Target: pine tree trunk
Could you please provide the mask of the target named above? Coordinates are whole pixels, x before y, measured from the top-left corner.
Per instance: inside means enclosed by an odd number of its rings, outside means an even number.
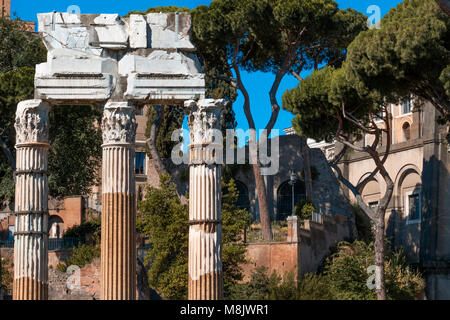
[[[259,208],[263,240],[267,241],[272,240],[273,236],[272,234],[270,214],[268,204],[266,187],[264,179],[260,171],[260,163],[252,165],[255,181],[257,192]]]
[[[385,245],[384,241],[385,225],[385,213],[379,212],[378,215],[378,221],[376,222],[375,241],[374,245],[375,255],[375,263],[376,268],[375,270],[376,284],[377,300],[386,300],[385,275],[384,261],[385,259]]]
[[[147,141],[149,152],[151,156],[156,162],[156,168],[155,168],[159,175],[167,173],[164,163],[162,161],[156,146],[156,142],[158,135],[161,123],[164,116],[164,107],[154,106],[157,114],[153,123],[151,127],[150,132],[149,138]]]

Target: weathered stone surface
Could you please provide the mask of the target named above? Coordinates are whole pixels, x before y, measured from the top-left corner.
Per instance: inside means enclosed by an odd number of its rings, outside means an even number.
[[[221,166],[213,163],[208,164],[199,156],[199,162],[190,164],[190,173],[189,222],[190,226],[189,235],[189,267],[188,296],[189,300],[218,300],[223,299],[222,239],[221,202]],[[220,128],[222,123],[222,110],[225,105],[225,100],[206,99],[198,101],[186,101],[185,107],[189,113],[189,127],[191,134],[191,147],[201,146],[201,150],[214,142],[211,130]]]
[[[190,40],[191,17],[187,13],[163,13],[143,15],[132,15],[128,18],[121,18],[116,14],[103,14],[99,15],[62,13],[38,13],[39,29],[48,50],[48,61],[36,67],[36,96],[57,103],[72,100],[84,102],[106,101],[112,97],[146,101],[169,100],[180,103],[186,100],[203,98],[205,94],[205,82],[201,67],[196,56],[192,53],[195,49]]]
[[[26,100],[28,101],[23,101],[18,104],[16,114],[15,128],[16,132],[16,144],[31,143],[47,143],[48,141],[49,128],[48,117],[49,105],[40,100]]]
[[[66,272],[62,272],[52,269],[49,270],[49,300],[99,300],[101,295],[101,286],[100,282],[101,276],[101,266],[100,259],[96,259],[90,264],[79,270],[79,281],[77,287],[68,285],[68,283],[72,283],[75,285],[78,280],[70,281],[70,274]],[[137,258],[137,278],[136,295],[138,300],[161,300],[161,298],[156,292],[149,288],[147,274],[146,276],[147,271],[140,260]]]
[[[136,209],[134,159],[135,155],[134,147],[136,132],[136,123],[134,111],[134,107],[125,102],[110,102],[105,106],[102,124],[103,138],[102,196],[101,273],[101,299],[106,300],[134,300],[136,296]]]
[[[130,15],[130,47],[135,49],[142,48],[147,48],[147,22],[145,18],[141,15]]]
[[[13,294],[15,300],[46,300],[48,293],[48,268],[47,264],[48,254],[48,183],[47,174],[48,152],[49,147],[48,142],[48,119],[49,105],[41,100],[29,100],[18,103],[15,126],[16,132],[16,161],[17,167],[15,180],[16,184],[15,197],[15,224],[14,243],[15,247],[14,264],[14,275]]]

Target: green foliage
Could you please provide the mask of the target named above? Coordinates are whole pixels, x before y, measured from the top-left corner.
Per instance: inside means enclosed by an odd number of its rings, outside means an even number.
[[[14,127],[15,119],[15,115],[17,104],[21,101],[33,98],[34,92],[34,69],[27,67],[23,67],[1,74],[0,75],[0,143],[5,145],[3,147],[0,145],[2,152],[0,152],[0,201],[8,200],[12,201],[14,197],[14,189],[13,170],[10,161],[6,154],[9,152],[10,156],[15,160],[15,131]]]
[[[176,195],[176,188],[169,175],[161,175],[160,182],[160,189],[148,187],[145,199],[139,203],[139,209],[141,213],[138,217],[137,221],[138,229],[144,235],[149,238],[152,248],[148,252],[145,262],[150,268],[148,273],[150,286],[156,290],[167,299],[187,299],[188,267],[188,237],[189,233],[188,216],[188,206],[182,205],[180,200]]]
[[[92,186],[98,184],[100,177],[98,173],[98,169],[101,165],[102,148],[101,150],[102,138],[101,129],[99,125],[101,122],[101,111],[91,106],[62,106],[53,108],[52,109],[49,116],[50,126],[49,132],[51,148],[49,152],[49,192],[52,197],[60,197],[89,194]]]
[[[331,293],[329,284],[325,275],[320,274],[316,275],[316,274],[309,273],[305,274],[299,283],[297,295],[297,300],[333,300],[333,294]]]
[[[331,67],[327,67],[319,71],[315,71],[301,82],[298,87],[292,89],[285,92],[283,96],[283,108],[295,114],[293,121],[293,125],[297,133],[319,140],[332,141],[339,126],[337,114],[342,115],[342,105],[345,101],[346,112],[351,114],[365,125],[369,120],[369,113],[378,113],[382,98],[371,92],[354,87],[346,78],[343,68],[337,69]],[[350,121],[343,121],[342,133],[346,135],[354,134],[356,139],[360,138],[358,127]]]
[[[229,300],[293,300],[296,298],[297,288],[297,284],[294,278],[294,273],[292,272],[286,274],[284,279],[275,272],[269,275],[267,267],[257,267],[251,275],[251,277],[249,281],[245,283],[236,283],[231,287],[229,296],[226,298]]]
[[[187,183],[189,180],[189,170],[187,169],[188,170],[183,170],[180,174],[180,178],[179,178],[181,183]]]
[[[13,176],[13,171],[10,165],[6,161],[2,161],[0,164],[0,203],[3,200],[9,201],[13,201],[15,194],[15,186]],[[0,156],[2,160],[4,159]]]
[[[19,19],[11,20],[0,17],[0,74],[26,67],[34,68],[35,65],[45,61],[46,57],[46,50],[40,38],[36,37],[30,32],[26,31],[24,25]]]
[[[357,86],[363,85],[385,97],[388,101],[395,102],[411,94],[432,102],[437,107],[445,111],[449,117],[450,109],[448,69],[450,65],[450,17],[438,7],[434,0],[404,0],[395,8],[391,9],[387,15],[381,20],[381,28],[363,32],[349,45],[346,69],[347,77]]]
[[[0,153],[0,202],[7,201],[13,201],[14,195],[14,188],[12,164],[9,158],[15,159],[15,132],[14,127],[16,107],[18,102],[23,100],[32,99],[34,95],[34,69],[35,65],[44,61],[46,57],[46,51],[40,39],[36,38],[32,33],[26,31],[19,19],[11,20],[4,18],[0,18],[0,131],[0,148],[3,150]]]
[[[0,201],[13,201],[14,193],[14,186],[12,164],[5,154],[9,154],[14,160],[15,156],[15,132],[14,127],[16,107],[20,101],[34,98],[34,66],[46,60],[46,51],[41,39],[24,30],[23,25],[17,20],[10,21],[0,18],[0,115],[0,144],[3,150],[0,154]],[[100,120],[101,112],[90,107],[65,107],[52,108],[50,115],[50,142],[52,146],[49,155],[49,191],[51,196],[59,197],[88,194],[91,186],[97,182],[97,174],[95,170],[99,167],[101,156],[101,130],[94,125],[95,120]]]
[[[149,265],[149,276],[150,286],[156,290],[166,299],[187,299],[188,249],[188,237],[189,233],[188,216],[188,207],[181,204],[180,200],[176,195],[176,190],[170,175],[162,175],[160,181],[160,189],[148,187],[146,197],[139,205],[140,214],[137,220],[138,229],[144,236],[148,237],[152,247],[148,252],[145,263]],[[235,283],[242,280],[242,271],[240,264],[246,263],[245,256],[245,248],[242,237],[242,232],[251,222],[251,215],[245,210],[237,209],[236,204],[238,193],[234,181],[227,181],[223,186],[229,191],[223,195],[222,219],[224,285],[225,293]]]
[[[78,267],[82,268],[91,263],[95,258],[99,258],[101,253],[101,249],[99,244],[97,245],[93,245],[81,244],[77,246],[79,247],[74,247],[71,255],[67,261],[67,265],[71,266],[72,265],[78,266]]]
[[[313,68],[323,63],[337,63],[342,60],[346,46],[359,32],[365,28],[365,17],[353,10],[338,10],[336,2],[331,0],[292,1],[288,0],[216,0],[211,2],[209,6],[200,6],[193,10],[193,39],[200,52],[203,59],[208,65],[223,66],[228,66],[228,61],[232,60],[238,43],[238,62],[240,67],[248,71],[276,72],[282,67],[287,56],[299,54],[299,58],[291,61],[294,70],[305,70]],[[296,51],[293,46],[297,46]]]
[[[162,13],[181,12],[189,12],[192,10],[190,9],[185,7],[181,7],[169,5],[170,6],[165,6],[153,7],[148,9],[144,12],[145,11],[138,11],[134,10],[128,13],[128,14],[124,16],[127,17],[132,14],[137,14],[146,15],[150,13]]]
[[[162,106],[163,110],[162,113],[163,115],[161,120],[160,118],[160,123],[159,132],[156,138],[156,148],[161,159],[167,159],[171,158],[171,153],[173,149],[179,142],[174,142],[171,140],[172,134],[175,130],[179,130],[183,125],[184,113],[183,109],[179,106]],[[153,107],[149,107],[147,114],[146,138],[150,138],[150,130],[156,119],[157,113]],[[150,152],[147,152],[148,156],[151,157]]]
[[[294,211],[295,209],[295,214],[303,220],[308,220],[312,218],[312,213],[317,211],[312,201],[308,200],[302,200],[295,206]]]
[[[333,255],[328,259],[324,274],[333,296],[336,300],[372,300],[376,299],[376,291],[368,289],[367,285],[367,281],[370,275],[366,272],[368,267],[374,265],[374,252],[373,243],[367,244],[356,240],[353,244],[344,242],[338,245],[338,252]],[[407,265],[403,251],[395,251],[390,250],[386,253],[385,268],[385,281],[388,299],[398,300],[402,300],[406,299],[411,300],[415,299],[420,295],[424,288],[424,280],[420,274]]]
[[[84,222],[80,225],[72,227],[66,230],[63,236],[64,238],[68,238],[79,239],[80,241],[84,241],[88,238],[92,239],[94,243],[100,243],[101,229],[101,217],[94,217],[89,220]]]
[[[223,185],[224,192],[223,193],[222,214],[223,228],[222,226],[223,242],[223,261],[224,283],[224,294],[227,295],[233,284],[243,280],[242,265],[243,264],[247,263],[245,256],[246,250],[242,235],[244,230],[250,226],[252,221],[252,215],[245,209],[238,209],[236,205],[239,193],[234,180],[230,179],[231,180],[224,180]]]
[[[1,268],[0,272],[2,281],[0,290],[3,289],[3,290],[12,289],[13,283],[13,264],[8,258],[2,257],[1,258]]]
[[[64,263],[58,263],[56,267],[56,270],[60,272],[65,273],[67,270],[67,265]]]
[[[370,290],[367,286],[367,282],[371,274],[367,274],[367,268],[374,264],[374,254],[373,243],[368,244],[358,241],[352,243],[343,242],[338,244],[335,253],[328,257],[323,271],[318,274],[305,274],[301,280],[297,282],[292,272],[287,274],[282,278],[274,272],[269,276],[266,268],[258,266],[248,282],[233,285],[229,299],[234,300],[376,300],[376,290]],[[388,299],[397,300],[412,300],[420,298],[424,289],[424,280],[419,272],[415,271],[408,265],[403,251],[396,251],[388,250],[386,257],[386,284]]]

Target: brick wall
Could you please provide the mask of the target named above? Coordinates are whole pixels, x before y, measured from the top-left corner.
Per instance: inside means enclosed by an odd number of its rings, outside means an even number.
[[[262,266],[268,268],[269,273],[276,271],[279,275],[284,276],[287,272],[294,271],[295,277],[302,276],[306,273],[315,272],[329,252],[329,248],[336,243],[350,238],[351,233],[349,229],[348,217],[337,214],[333,216],[324,215],[322,224],[307,220],[302,227],[298,220],[289,221],[288,242],[272,243],[255,243],[247,244],[247,257],[252,263],[243,266],[244,272],[244,281],[247,281],[256,268]]]

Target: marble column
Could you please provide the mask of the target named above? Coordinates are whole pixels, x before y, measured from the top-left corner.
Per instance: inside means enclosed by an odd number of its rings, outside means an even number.
[[[49,126],[48,119],[49,105],[41,100],[28,100],[19,103],[17,107],[15,127],[16,131],[16,142],[15,213],[15,226],[13,300],[48,300],[48,184],[47,173],[49,144],[48,143],[48,130]]]
[[[136,204],[134,170],[136,124],[134,107],[125,102],[110,102],[105,105],[102,123],[103,141],[102,186],[102,215],[101,238],[101,299],[106,300],[136,300]]]
[[[189,147],[190,151],[189,220],[190,227],[189,236],[189,267],[188,296],[189,300],[218,300],[223,299],[222,243],[221,198],[221,165],[217,163],[217,154],[223,150],[222,141],[214,140],[214,130],[221,131],[222,121],[222,110],[225,104],[224,100],[205,99],[198,101],[186,101],[185,106],[189,113],[189,124],[191,143]]]

